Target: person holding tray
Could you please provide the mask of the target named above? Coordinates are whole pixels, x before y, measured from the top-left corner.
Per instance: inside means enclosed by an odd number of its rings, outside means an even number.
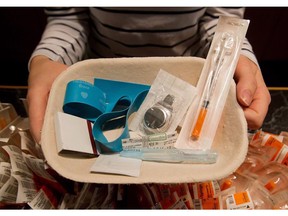
[[[29,71],[27,101],[31,132],[37,143],[41,143],[41,130],[48,98],[52,84],[58,75],[71,65],[84,59],[134,57],[167,56],[194,56],[206,58],[215,30],[220,15],[244,18],[245,8],[220,8],[214,7],[202,8],[178,7],[156,8],[144,7],[136,8],[132,7],[100,8],[71,8],[65,7],[63,8],[44,8],[47,15],[47,24],[40,41],[32,54],[28,64]],[[245,39],[234,75],[234,79],[236,83],[237,99],[239,103],[243,108],[249,129],[254,130],[261,127],[267,113],[271,98],[250,43]]]

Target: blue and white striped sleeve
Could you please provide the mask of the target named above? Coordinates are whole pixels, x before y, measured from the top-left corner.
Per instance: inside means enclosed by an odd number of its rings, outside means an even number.
[[[90,29],[89,24],[89,8],[66,8],[45,8],[45,12],[47,15],[47,24],[43,33],[41,39],[31,56],[30,61],[34,56],[41,55],[46,56],[52,60],[57,61],[63,63],[67,65],[71,65],[83,59],[84,54],[85,56],[87,42]]]

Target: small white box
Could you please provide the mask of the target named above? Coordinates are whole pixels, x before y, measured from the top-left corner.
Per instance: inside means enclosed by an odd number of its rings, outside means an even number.
[[[55,115],[55,130],[56,138],[58,153],[82,153],[89,154],[97,156],[98,155],[92,134],[92,130],[93,124],[85,119],[75,116],[61,112],[57,112]]]

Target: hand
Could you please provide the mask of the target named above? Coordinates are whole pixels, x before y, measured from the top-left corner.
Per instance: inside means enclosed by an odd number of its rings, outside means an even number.
[[[28,81],[28,92],[27,94],[28,112],[30,124],[30,130],[32,135],[37,143],[39,143],[41,138],[41,129],[43,124],[45,112],[50,90],[53,83],[57,76],[67,68],[67,66],[58,62],[51,61],[50,59],[44,56],[37,56],[32,59],[30,66],[30,71]]]
[[[271,97],[267,87],[265,83],[261,72],[257,65],[248,58],[244,56],[240,55],[240,57],[235,71],[234,78],[237,85],[236,89],[237,93],[237,97],[238,103],[242,106],[246,120],[248,125],[248,129],[254,130],[259,129],[262,125],[268,111],[269,105],[271,101]]]

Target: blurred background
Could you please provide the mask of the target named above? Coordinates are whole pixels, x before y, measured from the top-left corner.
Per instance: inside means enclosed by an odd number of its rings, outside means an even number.
[[[27,82],[28,72],[27,63],[33,50],[39,41],[46,22],[46,17],[41,7],[0,7],[0,25],[2,30],[0,36],[1,46],[0,59],[2,74],[0,81],[0,85],[26,86]],[[247,36],[253,47],[260,64],[267,86],[288,86],[288,81],[285,76],[285,71],[288,65],[288,44],[287,37],[288,7],[246,7],[245,18],[251,21],[248,29]]]

